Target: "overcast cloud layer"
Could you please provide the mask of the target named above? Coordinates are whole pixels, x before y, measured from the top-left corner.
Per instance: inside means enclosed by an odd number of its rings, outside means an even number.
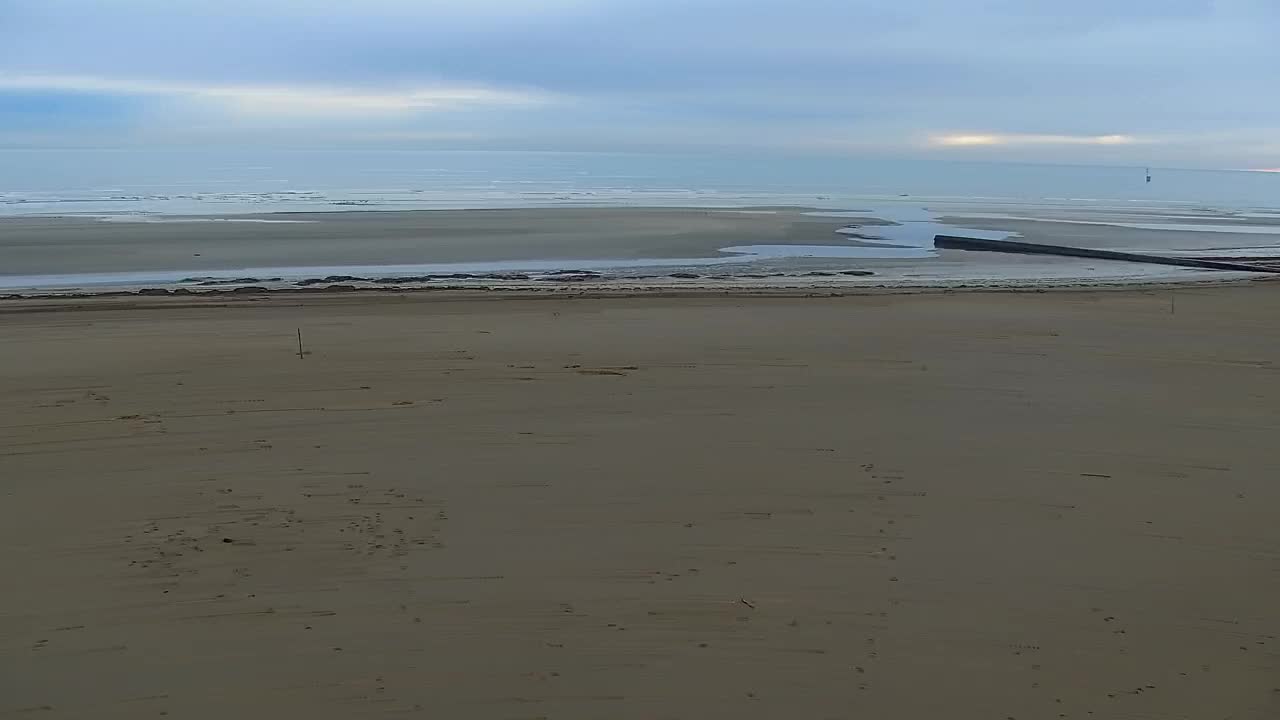
[[[219,0],[0,0],[0,145],[11,147],[167,143],[277,143],[367,146],[680,151],[738,148],[937,157],[1253,168],[1280,167],[1280,3],[1273,0],[750,0]]]

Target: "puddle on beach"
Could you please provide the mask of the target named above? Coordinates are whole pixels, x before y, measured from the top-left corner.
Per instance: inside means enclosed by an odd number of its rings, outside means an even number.
[[[932,252],[934,245],[934,236],[941,234],[960,234],[981,239],[1002,240],[1017,236],[1014,232],[969,229],[947,224],[940,221],[940,214],[924,208],[909,206],[881,207],[865,211],[817,211],[803,213],[810,217],[875,220],[887,221],[894,224],[859,225],[855,223],[835,231],[839,234],[855,239],[868,246],[924,249]]]

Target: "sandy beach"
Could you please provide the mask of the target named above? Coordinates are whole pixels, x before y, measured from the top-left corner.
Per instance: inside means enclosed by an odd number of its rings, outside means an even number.
[[[1275,438],[1280,427],[1280,297],[1271,283],[1187,290],[913,295],[581,299],[473,294],[295,295],[0,302],[0,578],[0,718],[436,717],[441,718],[1226,718],[1260,720],[1280,716],[1280,533]]]
[[[1271,216],[1244,217],[1225,211],[1058,206],[879,200],[845,210],[798,207],[709,208],[599,207],[554,207],[478,210],[303,212],[185,216],[130,214],[90,216],[13,216],[0,218],[0,294],[85,294],[169,288],[195,291],[238,286],[286,289],[332,285],[525,289],[564,279],[539,274],[589,270],[607,285],[635,283],[647,288],[729,281],[739,289],[761,286],[912,287],[1034,287],[1238,280],[1223,274],[1134,263],[935,249],[933,239],[938,234],[1200,257],[1280,257],[1280,228]]]

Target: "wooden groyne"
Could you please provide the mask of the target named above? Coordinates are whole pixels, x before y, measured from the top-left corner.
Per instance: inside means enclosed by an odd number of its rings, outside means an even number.
[[[1193,258],[1163,256],[1012,241],[970,238],[946,235],[937,235],[934,240],[936,248],[961,250],[1061,256],[1177,266],[1203,269],[1280,274],[1280,267],[1266,265]]]

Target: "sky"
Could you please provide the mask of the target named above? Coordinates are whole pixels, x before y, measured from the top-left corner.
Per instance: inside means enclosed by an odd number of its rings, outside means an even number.
[[[1271,0],[400,0],[0,0],[0,147],[260,146],[389,147],[654,152],[780,152],[1221,168],[1280,168],[1280,95],[1274,92],[1280,61],[1280,2]]]

